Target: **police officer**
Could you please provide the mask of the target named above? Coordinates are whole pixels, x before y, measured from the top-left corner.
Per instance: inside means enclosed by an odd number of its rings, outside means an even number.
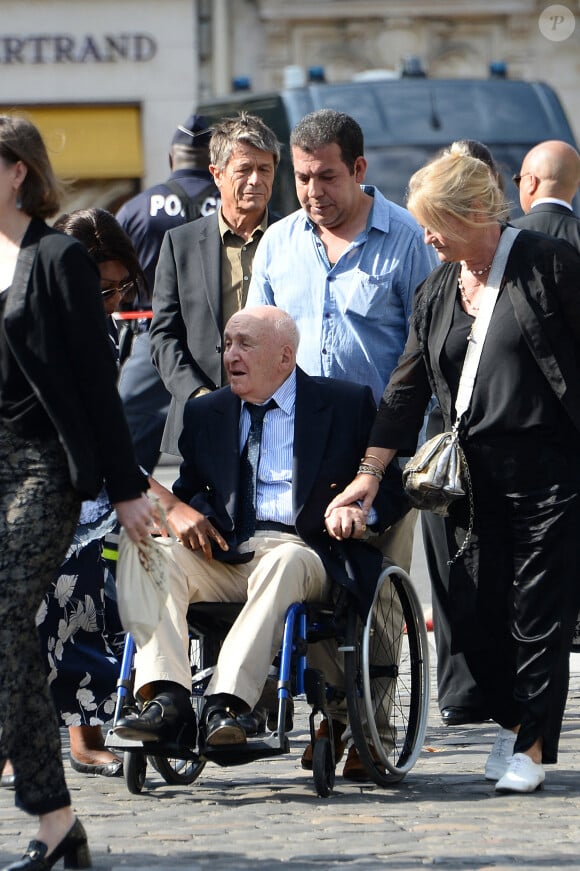
[[[135,246],[148,286],[149,295],[153,290],[156,265],[165,232],[185,222],[214,213],[219,205],[219,193],[208,169],[209,155],[208,149],[211,132],[205,118],[193,114],[175,131],[169,152],[170,176],[166,181],[148,188],[125,203],[116,216]],[[161,439],[171,397],[150,361],[148,326],[150,321],[144,318],[135,337],[130,355],[121,369],[119,387],[139,463],[149,472],[153,471],[159,457]],[[150,309],[150,297],[145,288],[139,297],[139,307]]]

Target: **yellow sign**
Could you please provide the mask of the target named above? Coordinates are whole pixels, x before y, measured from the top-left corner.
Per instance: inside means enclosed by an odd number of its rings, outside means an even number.
[[[91,179],[140,178],[144,173],[140,120],[140,110],[138,106],[103,105],[90,106],[67,105],[63,106],[42,106],[0,107],[0,114],[23,114],[37,126],[45,142],[53,168],[59,177],[69,180]]]

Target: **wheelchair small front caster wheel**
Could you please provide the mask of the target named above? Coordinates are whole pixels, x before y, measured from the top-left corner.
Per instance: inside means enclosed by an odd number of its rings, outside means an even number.
[[[145,755],[137,752],[125,751],[123,755],[123,772],[126,785],[130,793],[137,795],[141,793],[145,782],[147,763]]]
[[[321,797],[328,797],[331,793],[333,789],[335,780],[335,768],[332,756],[332,750],[329,738],[325,737],[319,737],[314,744],[312,762],[313,777],[317,793]]]
[[[201,773],[205,766],[205,762],[198,760],[185,760],[174,758],[168,758],[160,756],[153,756],[148,758],[153,766],[162,777],[166,783],[174,785],[188,785],[193,783]]]

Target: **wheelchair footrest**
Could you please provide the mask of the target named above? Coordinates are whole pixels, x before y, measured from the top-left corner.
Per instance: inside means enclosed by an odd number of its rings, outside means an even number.
[[[124,738],[115,734],[112,729],[109,729],[106,735],[104,744],[107,749],[123,751],[125,750],[142,749],[143,745],[142,741]]]
[[[137,740],[124,738],[114,734],[113,730],[109,730],[105,740],[105,747],[112,750],[125,751],[132,751],[149,756],[162,756],[168,758],[199,761],[199,754],[195,750],[187,745],[161,741],[157,742],[142,742]]]
[[[289,742],[286,736],[281,740],[276,732],[270,736],[260,740],[251,739],[245,744],[215,747],[207,746],[200,751],[200,758],[204,761],[208,761],[221,766],[243,765],[258,759],[266,758],[284,754],[289,752]]]

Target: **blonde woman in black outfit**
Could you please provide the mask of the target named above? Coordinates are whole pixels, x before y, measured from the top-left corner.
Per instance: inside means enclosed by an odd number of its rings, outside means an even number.
[[[522,229],[510,250],[479,364],[470,405],[461,422],[460,433],[472,478],[475,513],[474,530],[467,551],[450,568],[450,597],[454,649],[463,651],[490,713],[501,727],[485,768],[486,779],[495,780],[497,792],[532,792],[543,784],[545,763],[555,763],[568,686],[570,646],[580,599],[580,459],[578,449],[580,426],[580,255],[565,242]],[[367,463],[376,464],[378,476],[398,451],[411,452],[432,392],[439,398],[446,431],[454,421],[454,401],[472,325],[486,293],[486,281],[503,229],[504,204],[485,164],[471,156],[449,155],[440,157],[411,177],[408,207],[425,230],[425,241],[435,247],[441,263],[416,291],[408,343],[386,389],[369,442]],[[333,508],[360,498],[369,509],[379,480],[371,474],[360,474],[328,508],[327,523],[331,534],[340,535]],[[468,499],[458,501],[447,521],[450,537],[461,543],[467,527]]]
[[[433,613],[433,624],[437,655],[437,682],[438,700],[442,722],[450,726],[481,722],[488,719],[484,698],[468,667],[463,653],[451,653],[451,632],[449,620],[450,607],[449,596],[449,561],[455,552],[448,538],[448,533],[444,518],[429,511],[423,511],[420,518],[425,552],[431,585]],[[480,141],[467,139],[454,142],[441,154],[461,154],[476,157],[487,165],[503,194],[505,187],[503,178],[488,148]],[[431,438],[442,431],[443,421],[438,404],[429,415],[425,438]]]
[[[35,624],[35,614],[72,539],[82,499],[95,498],[104,481],[118,518],[134,541],[148,535],[152,509],[144,493],[148,485],[136,463],[116,387],[116,367],[105,322],[98,269],[81,243],[46,226],[45,219],[59,211],[58,187],[39,133],[28,120],[14,116],[0,116],[0,541],[0,768],[9,757],[14,767],[17,806],[39,818],[38,832],[22,859],[6,867],[3,871],[45,871],[63,857],[70,867],[89,867],[90,858],[85,831],[74,815],[63,772],[58,724],[47,686]]]

